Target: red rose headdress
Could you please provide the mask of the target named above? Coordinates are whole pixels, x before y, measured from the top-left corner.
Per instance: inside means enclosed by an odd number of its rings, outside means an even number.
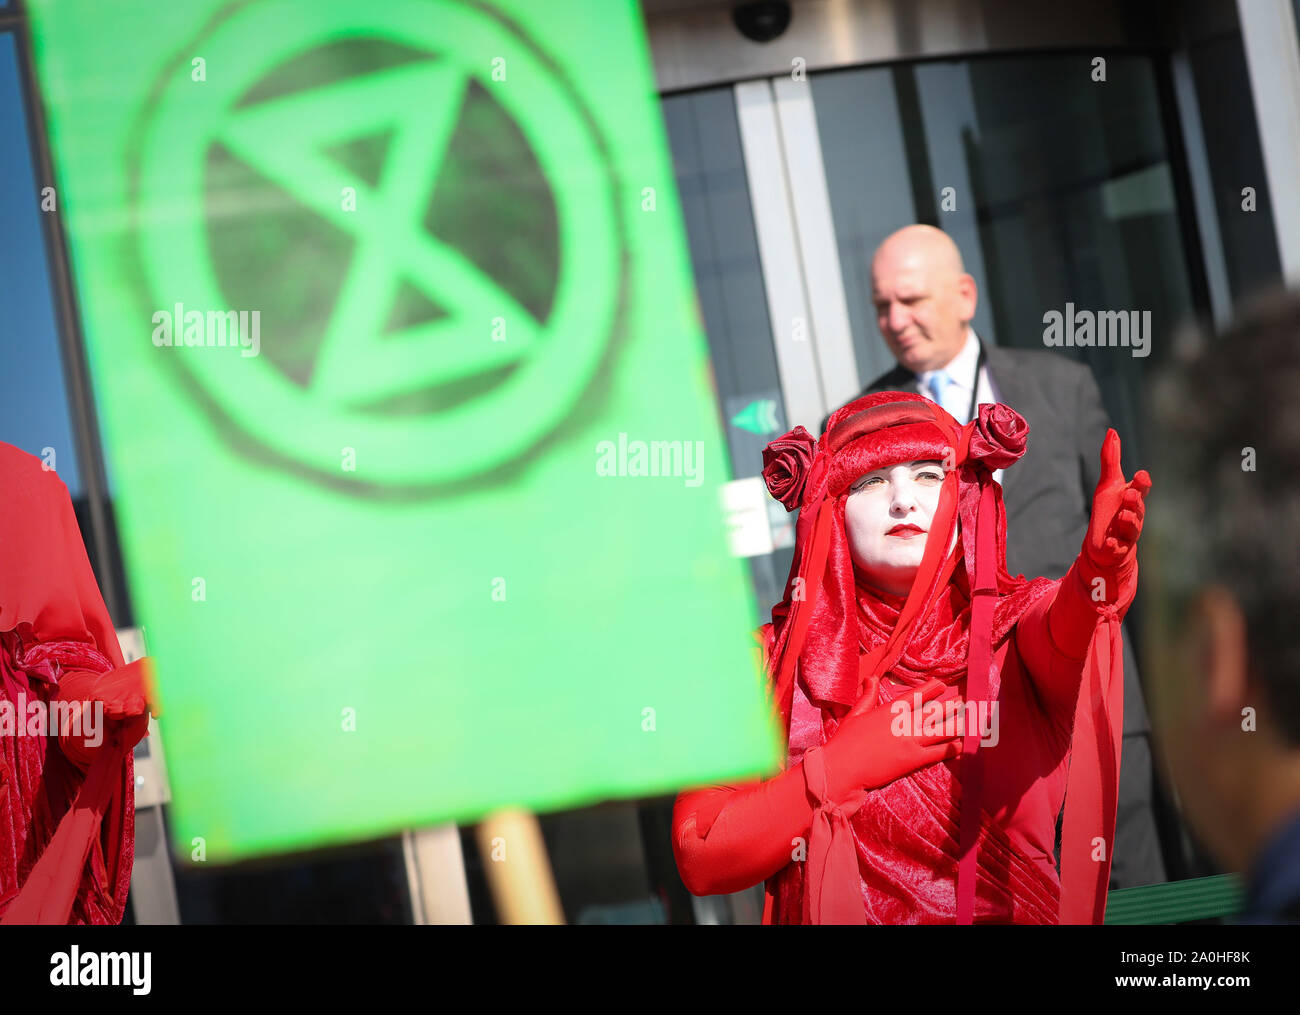
[[[967,537],[962,542],[972,588],[995,587],[997,571],[1005,571],[1005,528],[998,525],[992,504],[987,513],[991,551],[981,570],[978,534],[982,499],[998,500],[991,474],[1022,457],[1029,429],[1022,417],[1006,405],[982,405],[977,419],[963,427],[938,405],[914,393],[886,392],[863,397],[833,413],[819,442],[800,426],[770,443],[764,452],[763,476],[771,494],[790,510],[801,509],[796,531],[796,553],[784,602],[777,608],[777,641],[772,661],[783,719],[789,724],[788,693],[793,670],[811,626],[820,650],[817,659],[804,659],[802,669],[810,689],[822,703],[852,706],[860,686],[856,668],[844,665],[857,634],[842,620],[852,614],[852,569],[846,539],[832,537],[843,530],[843,497],[850,485],[865,473],[900,461],[941,460],[948,471],[932,531],[948,538],[927,540],[927,554],[904,615],[910,620],[924,603],[959,518]],[[839,652],[828,652],[828,639],[838,641]],[[897,636],[906,634],[904,621]]]

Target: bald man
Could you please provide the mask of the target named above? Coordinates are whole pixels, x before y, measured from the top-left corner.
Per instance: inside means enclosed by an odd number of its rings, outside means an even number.
[[[959,250],[948,235],[929,225],[912,225],[891,234],[878,248],[872,261],[872,290],[878,327],[898,366],[869,384],[861,394],[892,390],[916,391],[939,403],[962,424],[973,418],[982,402],[1002,402],[1017,410],[1029,423],[1031,435],[1025,457],[1003,482],[1007,519],[1007,563],[1012,575],[1063,577],[1081,546],[1100,469],[1098,453],[1110,424],[1090,368],[1047,350],[1012,350],[983,344],[971,327],[978,300],[977,282],[965,271]],[[1125,686],[1123,751],[1111,888],[1128,888],[1167,880],[1152,811],[1153,784],[1148,719],[1132,649],[1126,635],[1124,651]]]

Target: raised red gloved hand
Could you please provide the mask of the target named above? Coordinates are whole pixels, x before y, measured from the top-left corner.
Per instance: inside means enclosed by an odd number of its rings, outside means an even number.
[[[1116,607],[1121,618],[1131,603],[1136,590],[1138,566],[1136,548],[1144,520],[1146,495],[1153,483],[1145,469],[1137,472],[1132,481],[1126,481],[1122,472],[1120,439],[1114,429],[1108,429],[1100,455],[1101,473],[1095,493],[1089,526],[1080,552],[1051,604],[1047,618],[1052,641],[1065,656],[1074,659],[1083,658],[1097,621],[1098,607],[1111,605]]]
[[[1094,495],[1092,511],[1084,548],[1091,562],[1099,569],[1118,569],[1134,556],[1144,520],[1145,497],[1151,486],[1151,478],[1145,470],[1138,471],[1131,482],[1125,480],[1122,472],[1120,439],[1114,429],[1108,429],[1101,453],[1101,475]]]
[[[679,794],[673,813],[673,848],[684,884],[695,895],[721,894],[746,889],[770,877],[792,861],[799,838],[806,842],[817,804],[807,787],[802,762],[770,779],[740,787],[711,787]],[[822,749],[828,796],[838,805],[925,766],[960,754],[960,737],[893,735],[894,711],[877,704],[878,680],[869,683],[858,703]],[[923,703],[943,696],[947,688],[937,679],[919,687]],[[907,695],[906,710],[900,717],[911,731],[911,693]]]
[[[104,722],[97,736],[75,735],[69,730],[60,730],[58,740],[64,754],[83,771],[88,769],[98,749],[109,742],[112,733],[117,733],[122,743],[131,749],[147,734],[152,678],[152,661],[148,656],[101,674],[83,670],[64,673],[55,696],[55,701],[76,703],[83,715],[86,709],[93,709],[96,702],[101,702]],[[83,717],[83,732],[87,720]]]

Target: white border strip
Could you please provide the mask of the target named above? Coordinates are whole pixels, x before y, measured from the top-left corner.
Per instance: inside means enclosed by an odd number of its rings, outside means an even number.
[[[802,425],[815,434],[828,408],[822,389],[813,344],[813,324],[804,287],[793,211],[786,175],[777,116],[769,81],[742,82],[734,87],[737,115],[775,351],[789,426]]]
[[[1272,213],[1283,274],[1288,286],[1300,285],[1300,167],[1300,44],[1291,0],[1238,0],[1237,5],[1269,190]]]
[[[859,394],[860,385],[820,142],[810,83],[782,76],[773,80],[781,138],[791,190],[805,288],[811,310],[819,371],[828,410],[834,410]]]
[[[1172,60],[1173,84],[1183,138],[1187,170],[1190,182],[1197,226],[1200,233],[1203,263],[1206,273],[1212,316],[1217,325],[1225,325],[1232,313],[1232,301],[1217,210],[1215,203],[1195,85],[1187,52],[1181,51],[1174,54]]]

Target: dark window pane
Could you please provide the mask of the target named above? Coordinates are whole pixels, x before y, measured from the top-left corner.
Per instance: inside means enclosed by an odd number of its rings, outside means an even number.
[[[1282,283],[1280,260],[1272,223],[1269,192],[1257,130],[1243,128],[1243,124],[1256,124],[1253,98],[1241,36],[1233,34],[1199,42],[1189,50],[1213,191],[1213,197],[1223,248],[1223,260],[1235,305],[1258,290]],[[1243,187],[1254,187],[1256,212],[1243,211]]]
[[[897,88],[898,74],[894,68],[868,68],[813,76],[813,95],[855,352],[860,378],[864,385],[893,367],[894,361],[877,330],[872,298],[870,266],[875,247],[891,232],[919,220]]]
[[[946,229],[958,244],[981,293],[975,329],[995,344],[1043,349],[1044,314],[1050,310],[1151,311],[1150,357],[1135,357],[1128,348],[1063,348],[1056,351],[1091,364],[1130,461],[1140,459],[1136,423],[1142,370],[1162,357],[1176,328],[1194,307],[1154,67],[1148,56],[1109,55],[1105,83],[1093,82],[1087,54],[944,60],[907,67],[829,72],[811,76],[860,374],[865,384],[893,366],[870,309],[870,260],[876,246],[894,229],[921,218]],[[929,181],[930,194],[916,194],[917,178]]]

